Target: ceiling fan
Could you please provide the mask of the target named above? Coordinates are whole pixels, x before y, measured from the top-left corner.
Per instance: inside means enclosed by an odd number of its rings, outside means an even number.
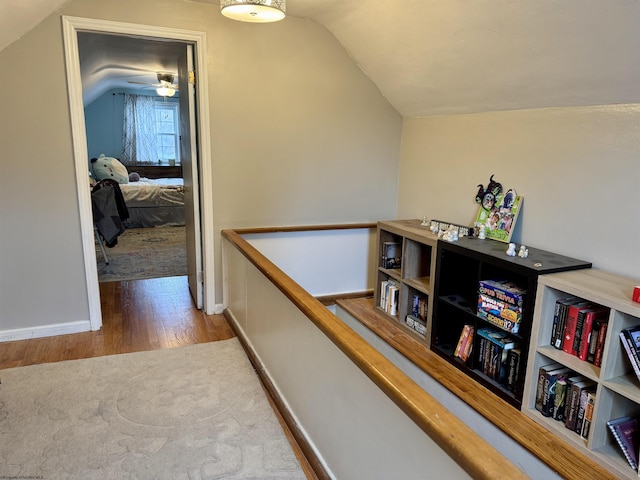
[[[152,84],[144,82],[128,81],[128,83],[133,84],[148,85],[156,88],[156,92],[160,95],[166,97],[170,97],[174,96],[179,89],[177,85],[173,84],[175,74],[171,73],[163,72],[158,72],[157,74],[158,84]]]

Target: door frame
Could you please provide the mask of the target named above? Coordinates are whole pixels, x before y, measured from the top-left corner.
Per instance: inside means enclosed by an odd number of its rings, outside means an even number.
[[[102,319],[90,191],[88,179],[88,154],[77,33],[81,31],[103,33],[119,34],[150,39],[177,41],[194,44],[196,71],[196,104],[201,107],[196,110],[197,129],[198,149],[197,163],[199,172],[201,219],[200,239],[202,246],[202,264],[204,312],[208,314],[215,314],[214,261],[214,235],[213,220],[210,128],[207,63],[207,45],[205,32],[194,31],[68,16],[62,16],[64,45],[74,158],[82,241],[89,312],[90,330],[99,330],[102,325]]]

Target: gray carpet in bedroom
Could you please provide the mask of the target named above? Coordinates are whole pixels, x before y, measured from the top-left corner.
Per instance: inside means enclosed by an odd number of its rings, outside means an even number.
[[[259,381],[237,339],[169,349],[109,356],[0,370],[0,478],[81,479],[165,479],[170,480],[223,479],[305,479],[304,474],[265,395]]]
[[[96,256],[99,282],[133,280],[186,275],[187,271],[185,227],[161,227],[159,228],[137,228],[127,229],[118,239],[117,245],[112,248],[104,247],[110,264],[105,264],[104,258],[96,241]]]

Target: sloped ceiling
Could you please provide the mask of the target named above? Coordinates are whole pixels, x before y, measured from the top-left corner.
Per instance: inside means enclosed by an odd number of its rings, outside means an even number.
[[[175,84],[177,84],[177,60],[180,54],[185,48],[184,44],[169,42],[163,42],[115,35],[81,32],[77,35],[83,92],[83,101],[85,106],[91,103],[105,92],[114,89],[143,90],[147,95],[154,94],[152,85],[158,84],[157,72],[166,72],[176,74]]]
[[[640,102],[640,0],[534,0],[287,0],[287,15],[312,19],[325,26],[337,39],[398,111],[405,117],[549,107],[562,107]],[[4,48],[62,5],[64,0],[3,0],[0,5],[0,49]],[[112,59],[111,64],[121,66],[132,60]],[[138,61],[137,68],[157,70],[158,66],[146,67]],[[211,0],[185,0],[186,6],[191,1],[219,3]],[[109,69],[102,68],[103,79],[110,76]]]

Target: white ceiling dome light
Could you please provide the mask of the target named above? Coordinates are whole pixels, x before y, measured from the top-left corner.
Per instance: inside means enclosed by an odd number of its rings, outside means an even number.
[[[221,9],[221,13],[225,16],[231,19],[245,22],[258,23],[264,23],[273,22],[281,20],[285,17],[286,7],[286,0],[220,0]]]

